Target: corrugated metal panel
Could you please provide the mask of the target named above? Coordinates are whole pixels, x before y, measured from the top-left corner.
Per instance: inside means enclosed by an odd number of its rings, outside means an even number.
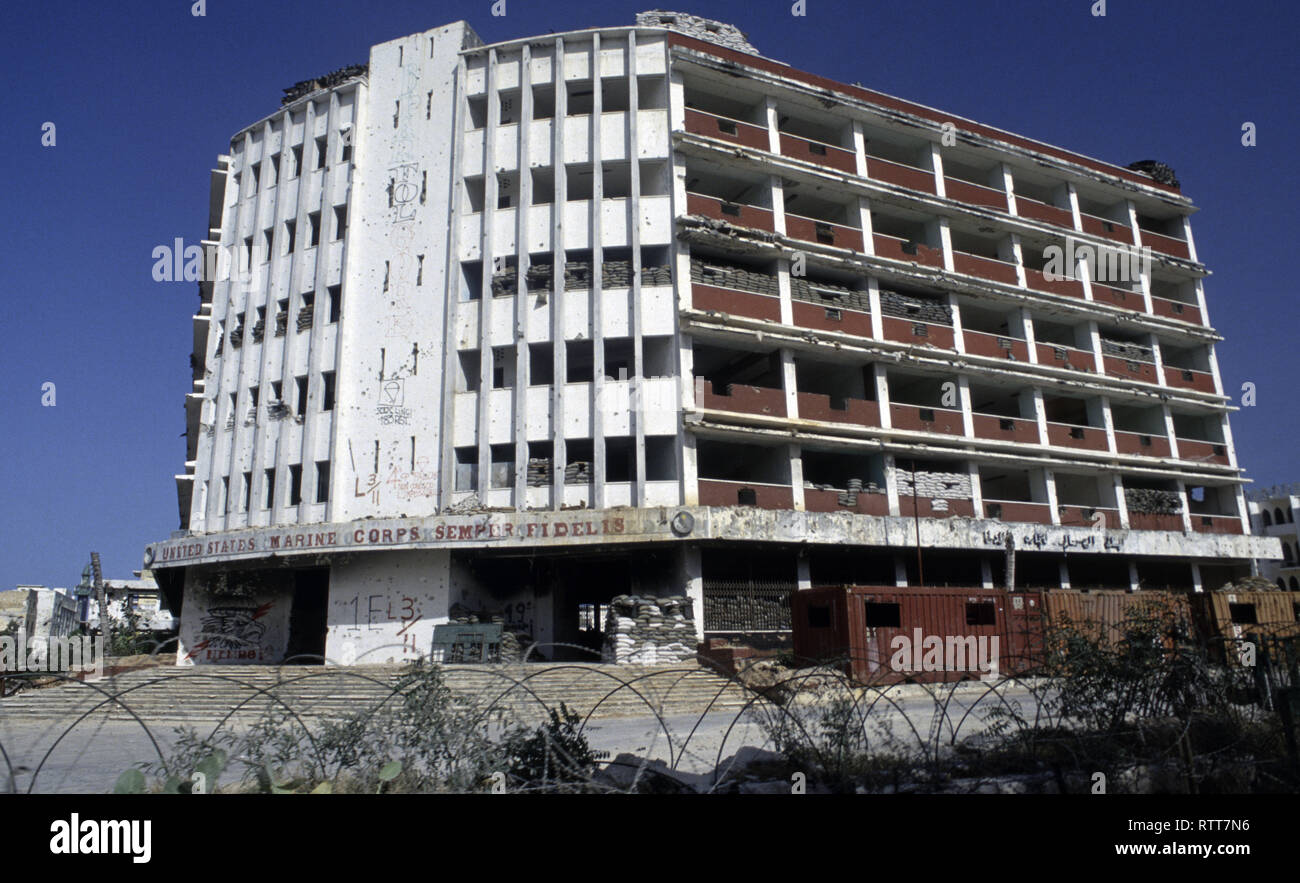
[[[999,670],[1003,673],[1022,670],[1037,661],[1043,644],[1040,593],[960,588],[842,587],[799,591],[794,594],[794,642],[796,655],[806,660],[845,659],[854,679],[865,683],[889,683],[907,680],[929,683],[977,678],[985,673],[996,637]],[[938,651],[933,639],[939,639]]]
[[[1050,626],[1073,625],[1085,633],[1098,638],[1113,646],[1123,637],[1125,624],[1138,616],[1172,617],[1190,629],[1191,612],[1187,596],[1163,591],[1128,592],[1118,591],[1094,591],[1062,590],[1050,590],[1045,594],[1043,602]]]
[[[1208,639],[1243,638],[1249,633],[1288,635],[1300,632],[1300,625],[1297,621],[1297,612],[1300,608],[1300,592],[1211,592],[1192,596],[1198,622]]]

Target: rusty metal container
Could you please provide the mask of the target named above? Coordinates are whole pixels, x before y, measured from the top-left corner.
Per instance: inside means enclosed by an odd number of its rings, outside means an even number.
[[[1010,592],[978,588],[929,588],[842,586],[796,591],[792,598],[793,653],[802,663],[823,662],[841,667],[857,682],[875,684],[909,681],[929,683],[976,679],[987,675],[995,658],[999,674],[1022,672],[1041,660],[1043,632],[1041,597],[1038,592]]]
[[[1192,625],[1191,610],[1187,594],[1163,591],[1144,591],[1134,592],[1099,590],[1087,592],[1076,590],[1055,589],[1044,592],[1043,603],[1049,627],[1072,626],[1110,646],[1115,646],[1124,636],[1126,624],[1139,617],[1158,617],[1162,620],[1168,619],[1171,626],[1184,629],[1189,633]],[[1172,646],[1172,634],[1168,643]]]
[[[1300,634],[1300,592],[1215,592],[1199,593],[1189,596],[1197,626],[1202,636],[1212,642],[1227,639],[1243,639],[1250,634],[1288,636]]]

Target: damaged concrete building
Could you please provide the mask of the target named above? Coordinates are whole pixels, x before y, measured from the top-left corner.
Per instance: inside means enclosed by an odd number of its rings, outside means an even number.
[[[628,26],[578,30],[484,45],[464,21],[373,46],[368,63],[290,87],[280,108],[238,133],[212,173],[208,243],[218,273],[199,287],[185,474],[178,476],[182,529],[144,555],[180,620],[182,662],[394,661],[428,654],[434,627],[464,613],[540,642],[540,658],[593,658],[622,609],[688,619],[696,634],[779,641],[790,631],[790,592],[822,584],[1212,589],[1278,552],[1276,541],[1252,536],[1203,287],[1189,220],[1194,208],[1161,164],[1112,165],[868,89],[834,82],[762,56],[733,25],[653,11]]]

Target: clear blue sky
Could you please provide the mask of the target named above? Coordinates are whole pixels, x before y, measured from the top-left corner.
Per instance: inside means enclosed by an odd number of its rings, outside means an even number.
[[[0,153],[3,208],[0,273],[0,590],[21,582],[74,585],[91,549],[101,551],[107,576],[122,577],[140,566],[143,547],[178,527],[173,474],[183,471],[184,398],[190,387],[188,360],[196,285],[152,282],[152,249],[180,237],[194,244],[204,235],[208,172],[234,132],[278,108],[282,87],[366,59],[369,45],[464,18],[489,42],[587,26],[628,24],[651,3],[508,0],[506,17],[491,16],[492,0],[447,4],[391,0],[207,0],[207,17],[191,17],[191,0],[42,1],[5,3],[0,39],[5,76]],[[1207,284],[1212,321],[1227,339],[1217,351],[1228,389],[1256,382],[1259,404],[1232,418],[1240,459],[1258,483],[1300,480],[1295,454],[1300,422],[1295,392],[1300,324],[1292,267],[1298,232],[1297,3],[1250,0],[1108,0],[1105,19],[1090,15],[1092,0],[808,1],[806,18],[791,17],[789,1],[675,0],[667,6],[738,24],[765,55],[842,81],[855,82],[1120,164],[1153,157],[1172,165],[1201,212],[1193,219],[1199,252],[1214,274]],[[1244,121],[1257,123],[1258,147],[1240,145]],[[57,123],[57,146],[40,146],[44,121]],[[57,384],[57,406],[41,407],[41,385]]]

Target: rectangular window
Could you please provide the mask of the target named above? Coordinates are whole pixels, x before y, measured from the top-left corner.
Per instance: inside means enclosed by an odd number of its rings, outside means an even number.
[[[341,162],[346,163],[351,162],[352,150],[352,146],[348,137],[349,136],[344,136],[345,139],[341,147]]]
[[[309,247],[314,247],[319,244],[320,232],[320,212],[314,212],[308,214],[309,226]]]
[[[981,602],[967,602],[965,606],[965,618],[967,626],[996,626],[996,609],[993,601],[983,601]]]
[[[292,253],[295,249],[296,222],[292,220],[285,221],[285,230],[287,238],[286,253]]]
[[[456,491],[474,491],[477,486],[477,447],[462,447],[455,450],[456,461],[455,486]]]
[[[245,512],[249,511],[251,503],[252,472],[243,472],[243,490],[241,511]]]
[[[329,461],[319,461],[315,463],[317,476],[315,501],[318,503],[328,502],[329,496],[329,485],[330,465]]]
[[[260,163],[255,163],[250,166],[250,173],[251,187],[250,194],[255,194],[259,191],[260,171]]]
[[[274,507],[274,497],[276,477],[276,470],[273,468],[265,470],[265,483],[264,508],[271,509]]]
[[[326,168],[327,156],[327,138],[323,136],[315,139],[317,161],[316,168],[317,170]]]
[[[293,506],[301,504],[301,480],[302,468],[300,464],[294,464],[290,466],[289,505]]]
[[[334,409],[335,397],[335,373],[331,371],[322,373],[323,386],[321,411],[331,411]]]
[[[334,285],[327,288],[327,294],[329,301],[328,307],[329,311],[329,323],[338,323],[341,313],[341,285]]]
[[[866,601],[864,605],[865,613],[865,624],[867,628],[883,627],[888,628],[901,628],[901,605],[897,603]]]
[[[334,241],[342,240],[346,233],[347,225],[347,206],[339,206],[334,208],[336,225]]]
[[[296,413],[298,417],[304,417],[306,412],[308,387],[307,384],[308,378],[305,376],[298,376],[295,380],[297,397],[296,404]]]
[[[301,174],[303,157],[303,145],[298,145],[291,148],[291,152],[293,165],[293,173],[292,177],[297,177]]]

